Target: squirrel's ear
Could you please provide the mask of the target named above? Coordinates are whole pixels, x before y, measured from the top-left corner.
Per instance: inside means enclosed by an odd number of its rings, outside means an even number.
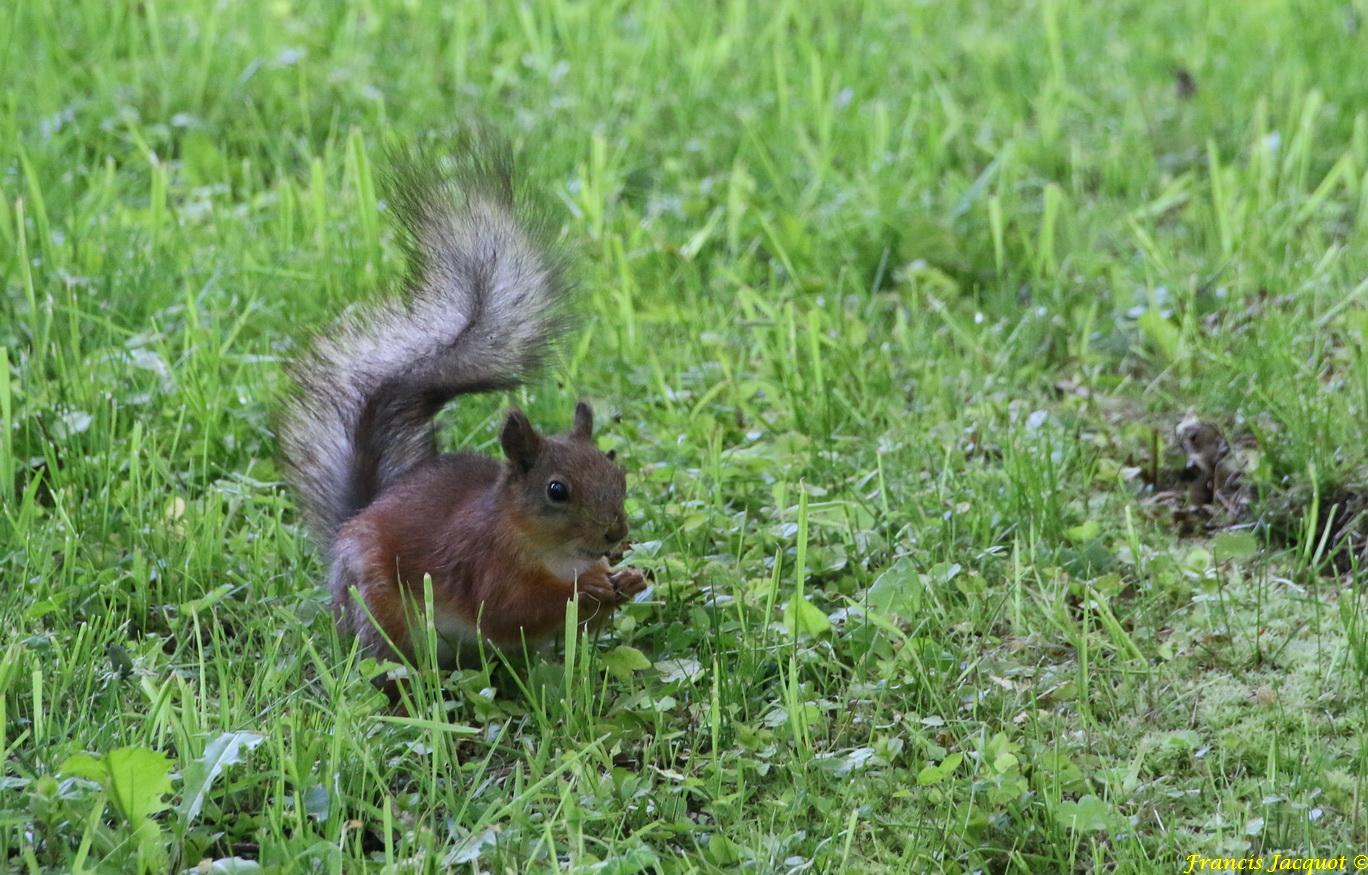
[[[592,439],[593,425],[593,414],[591,406],[587,402],[581,401],[576,404],[572,436],[584,440]]]
[[[521,410],[514,408],[508,413],[500,435],[501,446],[509,460],[521,471],[525,473],[533,468],[541,447],[541,438],[527,417]]]

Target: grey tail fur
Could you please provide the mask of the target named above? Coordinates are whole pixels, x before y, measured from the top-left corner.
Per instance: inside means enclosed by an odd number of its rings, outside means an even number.
[[[457,395],[512,387],[522,383],[545,358],[552,340],[564,328],[567,289],[562,262],[535,210],[516,188],[511,158],[500,148],[476,147],[446,166],[413,150],[390,156],[389,198],[401,225],[409,269],[402,295],[353,307],[317,337],[290,370],[296,386],[283,411],[278,433],[287,475],[311,529],[325,547],[330,545],[338,527],[410,468],[437,455],[433,416]]]

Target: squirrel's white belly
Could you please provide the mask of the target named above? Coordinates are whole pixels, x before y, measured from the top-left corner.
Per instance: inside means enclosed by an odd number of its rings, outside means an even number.
[[[547,556],[544,561],[546,568],[555,576],[568,582],[573,582],[577,577],[596,565],[605,562],[601,557],[589,558],[577,553],[564,554]]]
[[[445,609],[440,605],[434,605],[433,614],[433,626],[436,634],[437,656],[439,664],[446,664],[455,659],[458,652],[466,646],[475,644],[479,637],[475,626],[457,611]]]
[[[439,663],[446,664],[454,660],[460,650],[479,641],[477,627],[458,611],[445,608],[440,602],[433,606],[433,626],[436,634],[437,656]],[[601,563],[607,564],[604,558],[589,558],[577,553],[546,556],[543,561],[548,571],[567,582],[572,582],[580,575]],[[414,637],[426,634],[425,625],[420,622],[418,628],[413,630]]]

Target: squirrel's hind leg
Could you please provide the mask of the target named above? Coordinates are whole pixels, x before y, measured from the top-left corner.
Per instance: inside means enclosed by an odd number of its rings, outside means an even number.
[[[368,655],[378,658],[400,660],[400,655],[408,652],[408,635],[403,603],[396,571],[391,567],[392,563],[382,563],[375,545],[366,537],[368,528],[348,526],[340,532],[334,548],[328,576],[334,614],[339,626],[357,637]],[[388,566],[390,572],[381,571]]]

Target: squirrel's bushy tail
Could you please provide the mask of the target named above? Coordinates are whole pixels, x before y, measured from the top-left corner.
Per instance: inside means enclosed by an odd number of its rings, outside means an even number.
[[[412,466],[437,454],[432,418],[454,396],[519,385],[542,360],[564,322],[566,286],[562,264],[534,210],[517,189],[510,156],[498,147],[474,147],[446,167],[415,151],[391,155],[389,199],[402,227],[409,268],[403,294],[354,307],[318,336],[290,370],[296,387],[285,407],[278,432],[287,474],[310,526],[326,547],[338,527]]]

